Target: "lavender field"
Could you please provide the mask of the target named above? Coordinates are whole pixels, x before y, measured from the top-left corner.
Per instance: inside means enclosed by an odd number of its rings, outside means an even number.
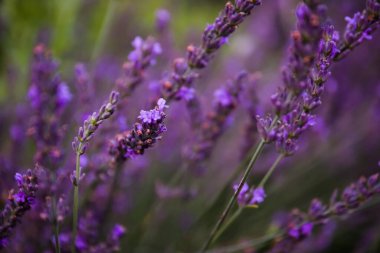
[[[288,253],[380,253],[380,0],[331,1],[319,0],[157,0],[0,0],[0,252],[19,253],[159,253],[233,253]]]

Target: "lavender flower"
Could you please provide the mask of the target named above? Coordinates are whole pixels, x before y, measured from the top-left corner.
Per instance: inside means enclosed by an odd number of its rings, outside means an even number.
[[[255,207],[259,204],[263,202],[266,196],[264,189],[261,187],[253,188],[255,187],[250,188],[247,183],[245,183],[242,188],[238,195],[237,200],[239,205],[243,207],[248,206],[248,207],[252,206]],[[237,191],[238,187],[238,185],[234,185],[234,190]]]
[[[237,76],[235,80],[229,80],[226,86],[215,91],[214,96],[213,110],[207,114],[207,118],[205,119],[197,136],[196,141],[190,151],[187,151],[186,155],[188,160],[190,169],[198,173],[203,173],[204,169],[204,162],[209,158],[216,143],[223,132],[228,118],[235,109],[239,101],[239,95],[241,91],[243,83],[248,75],[244,72],[243,72]]]
[[[166,131],[166,127],[163,123],[166,116],[164,109],[168,107],[164,99],[159,99],[155,108],[151,110],[147,111],[141,110],[138,118],[138,122],[135,124],[133,129],[117,135],[114,140],[111,141],[109,152],[114,158],[116,162],[121,162],[134,157],[135,156],[144,154],[145,150],[153,146],[156,141],[161,139],[161,134]]]
[[[194,80],[199,76],[192,70],[197,69],[202,69],[206,67],[216,51],[227,42],[229,37],[244,20],[252,12],[253,8],[261,4],[261,1],[257,0],[236,0],[234,4],[230,2],[226,4],[224,9],[216,19],[213,24],[206,26],[202,38],[202,45],[197,47],[193,45],[189,45],[187,48],[187,59],[179,58],[174,61],[173,73],[170,75],[171,80],[166,80],[162,81],[162,92],[161,96],[165,97],[169,102],[173,99],[181,99],[183,98],[181,90],[182,87],[192,88]]]
[[[98,232],[101,227],[97,218],[94,212],[88,211],[85,215],[80,221],[78,230],[79,233],[75,243],[76,247],[80,252],[87,253],[111,253],[120,251],[120,241],[127,231],[125,227],[119,224],[115,224],[109,232],[104,241],[99,241],[99,236]],[[70,239],[68,233],[63,233],[61,236],[62,245],[65,252],[69,250],[69,245]]]
[[[58,64],[52,57],[50,52],[43,44],[39,44],[34,49],[33,61],[31,71],[31,78],[28,96],[30,103],[34,111],[30,126],[27,133],[32,136],[36,143],[37,149],[35,156],[35,161],[46,168],[48,164],[55,163],[62,158],[62,153],[59,148],[63,133],[63,129],[60,118],[68,104],[71,100],[72,96],[66,83],[62,82],[60,76],[57,74]]]
[[[1,213],[0,218],[0,249],[4,248],[8,241],[8,239],[16,225],[21,222],[21,218],[27,211],[31,209],[36,197],[36,192],[38,189],[38,180],[36,174],[32,170],[28,170],[25,174],[16,173],[14,179],[16,180],[18,187],[17,194],[12,189],[9,193],[8,200],[4,209]]]
[[[361,44],[366,40],[372,40],[372,33],[379,27],[380,23],[380,5],[379,1],[375,0],[366,0],[366,9],[360,12],[355,13],[353,17],[346,17],[345,19],[347,23],[344,35],[344,40],[340,44],[340,48],[342,52],[340,55],[336,55],[335,60],[339,60],[345,57],[348,53]]]
[[[380,193],[380,189],[379,174],[374,174],[368,178],[362,177],[355,183],[353,183],[345,188],[342,193],[339,200],[338,197],[337,190],[332,194],[329,205],[325,206],[320,200],[315,199],[311,202],[308,213],[303,213],[297,209],[292,211],[292,212],[283,228],[287,232],[276,245],[273,250],[273,252],[291,252],[295,245],[306,238],[310,236],[315,226],[325,224],[330,219],[335,216],[340,217],[355,211],[364,204],[372,199],[373,196]]]
[[[144,71],[150,66],[154,65],[156,62],[156,57],[162,53],[162,50],[160,45],[153,37],[149,37],[144,40],[140,37],[136,37],[132,43],[134,50],[128,54],[128,61],[124,63],[123,67],[124,73],[123,77],[119,78],[116,82],[117,89],[119,92],[122,98],[131,95],[131,94],[137,86],[138,84],[142,82],[144,75]]]
[[[156,29],[161,33],[167,29],[169,25],[171,19],[171,15],[168,10],[164,9],[158,9],[155,14],[156,19],[155,26],[156,24]]]
[[[72,143],[73,148],[75,152],[81,155],[85,153],[87,145],[89,141],[93,136],[95,132],[98,128],[103,122],[105,120],[111,117],[115,110],[117,102],[118,102],[119,94],[118,92],[112,91],[110,95],[108,102],[102,105],[98,112],[95,112],[84,121],[83,127],[80,127],[77,135]]]
[[[296,141],[302,132],[315,125],[315,116],[311,114],[311,111],[321,104],[320,98],[323,91],[323,85],[329,75],[329,68],[333,59],[340,50],[336,47],[338,36],[331,25],[324,29],[322,27],[322,23],[325,11],[324,7],[317,4],[315,5],[309,3],[309,5],[303,4],[299,6],[297,10],[298,24],[298,30],[293,33],[293,43],[289,63],[283,74],[285,86],[272,96],[272,101],[274,105],[277,117],[276,121],[258,116],[258,130],[264,140],[269,143],[275,141],[277,150],[284,155],[292,155],[297,149],[297,145]]]
[[[257,0],[252,1],[244,0],[236,0],[234,5],[230,2],[226,3],[224,10],[220,14],[215,20],[213,24],[208,25],[205,29],[203,35],[202,45],[198,47],[191,45],[187,48],[188,54],[187,56],[189,65],[192,68],[200,69],[206,67],[211,58],[216,51],[224,44],[228,41],[228,37],[236,30],[237,26],[243,22],[246,16],[250,15],[253,8],[261,4],[261,2]]]

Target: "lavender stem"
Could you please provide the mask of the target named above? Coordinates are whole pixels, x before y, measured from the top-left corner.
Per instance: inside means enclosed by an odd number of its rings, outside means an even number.
[[[271,167],[265,175],[263,179],[260,182],[258,186],[259,187],[264,187],[266,183],[274,171],[285,156],[283,155],[285,154],[279,154],[275,161]]]
[[[232,214],[230,219],[224,224],[216,235],[211,243],[214,243],[223,233],[239,216],[243,210],[245,206],[241,206]],[[280,154],[272,165],[258,185],[258,187],[264,187],[266,183],[274,171],[285,156],[282,154]]]
[[[240,192],[250,173],[253,168],[253,166],[261,153],[265,144],[265,141],[261,139],[261,140],[258,144],[256,149],[248,165],[245,170],[244,174],[239,184],[237,189],[234,194],[229,201],[228,205],[227,205],[218,221],[214,227],[207,240],[200,252],[203,253],[206,251],[211,244],[218,232],[221,227],[225,221],[235,202],[237,197]]]
[[[80,171],[80,159],[81,153],[77,151],[76,156],[76,165],[75,176],[74,191],[73,210],[73,226],[72,237],[73,235],[72,242],[72,253],[76,253],[76,246],[75,244],[77,236],[78,213],[79,211],[79,191]],[[78,150],[82,150],[82,143],[80,142],[78,146]]]

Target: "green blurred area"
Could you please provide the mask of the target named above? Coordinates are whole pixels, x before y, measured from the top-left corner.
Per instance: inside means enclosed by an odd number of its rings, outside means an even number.
[[[72,73],[73,64],[78,61],[92,61],[105,54],[124,57],[130,48],[130,41],[137,35],[147,36],[154,33],[154,27],[155,11],[160,8],[166,8],[172,13],[172,29],[178,46],[184,46],[186,35],[190,30],[201,31],[206,23],[210,23],[223,5],[224,0],[204,1],[148,0],[137,1],[123,0],[0,0],[0,102],[4,102],[12,92],[12,97],[17,101],[25,97],[28,81],[29,64],[33,46],[38,42],[43,42],[48,44],[56,58],[60,60],[61,70],[64,76]],[[123,48],[121,53],[120,44]]]

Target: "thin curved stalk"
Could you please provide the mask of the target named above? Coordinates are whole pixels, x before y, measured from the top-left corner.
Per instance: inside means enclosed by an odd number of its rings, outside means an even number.
[[[248,165],[245,170],[244,174],[238,186],[238,188],[230,199],[227,205],[218,221],[211,232],[207,240],[203,246],[201,250],[202,253],[206,251],[211,244],[218,232],[221,227],[225,221],[234,204],[236,200],[238,195],[240,192],[250,173],[253,168],[253,166],[261,153],[265,144],[265,140],[261,140],[258,144],[254,154],[253,155]]]
[[[244,208],[245,207],[239,207],[231,216],[231,218],[227,220],[228,221],[224,224],[216,235],[211,243],[211,244],[215,242],[232,223],[239,217],[242,212]],[[272,165],[258,185],[258,187],[263,187],[266,185],[265,184],[273,173],[275,169],[276,169],[278,165],[284,157],[284,155],[282,154],[280,154]]]
[[[73,215],[72,236],[72,242],[71,249],[72,253],[76,253],[76,248],[75,244],[77,236],[78,213],[79,211],[79,191],[80,171],[80,152],[76,152],[76,164],[75,177],[74,188],[73,209]],[[82,147],[82,143],[80,143],[78,149],[79,151]]]

